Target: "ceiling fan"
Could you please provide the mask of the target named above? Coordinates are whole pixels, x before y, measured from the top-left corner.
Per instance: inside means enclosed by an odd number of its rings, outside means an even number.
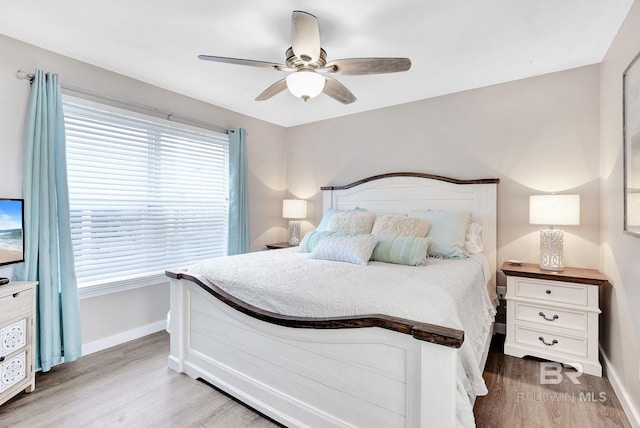
[[[351,104],[357,99],[343,84],[329,75],[360,75],[390,73],[410,70],[411,62],[409,58],[358,58],[340,59],[327,62],[327,55],[325,50],[321,48],[318,22],[316,17],[309,13],[301,11],[292,11],[291,33],[292,45],[286,51],[286,64],[282,64],[262,61],[205,55],[199,55],[198,59],[210,61],[234,64],[268,68],[291,73],[286,77],[276,82],[256,97],[256,101],[266,100],[288,88],[290,92],[306,101],[322,93],[344,104]]]

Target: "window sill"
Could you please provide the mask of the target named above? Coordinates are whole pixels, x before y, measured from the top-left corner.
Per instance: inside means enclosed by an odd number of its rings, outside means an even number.
[[[169,279],[165,275],[163,271],[162,273],[150,274],[145,276],[116,278],[99,282],[95,282],[82,286],[78,285],[78,293],[79,299],[91,298],[114,293],[145,287],[168,283]]]

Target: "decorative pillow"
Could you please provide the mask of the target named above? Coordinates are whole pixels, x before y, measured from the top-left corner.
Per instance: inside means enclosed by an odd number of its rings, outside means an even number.
[[[408,217],[419,217],[427,220],[431,224],[427,237],[431,237],[428,253],[430,257],[453,258],[466,258],[468,255],[465,249],[466,236],[471,216],[469,212],[432,211],[413,211],[408,213]]]
[[[347,211],[330,208],[324,213],[320,223],[317,227],[315,231],[327,231],[328,229],[329,223],[332,217],[339,213],[349,212]],[[357,207],[353,211],[367,211],[366,209]]]
[[[378,242],[372,254],[372,260],[412,266],[425,266],[428,253],[428,249],[431,238],[401,237],[402,236],[395,237],[382,235],[378,237]]]
[[[337,232],[351,234],[370,234],[376,217],[376,213],[365,211],[358,211],[354,210],[350,211],[337,213],[330,218],[327,230]]]
[[[481,235],[482,227],[479,223],[471,222],[469,225],[468,231],[466,237],[465,249],[468,254],[478,254],[483,252],[483,244]]]
[[[339,261],[362,265],[367,264],[375,247],[377,242],[377,238],[371,235],[335,235],[325,237],[311,250],[311,257],[315,259],[319,259]]]
[[[404,215],[384,215],[376,218],[371,233],[375,234],[392,236],[411,237],[422,238],[426,237],[430,226],[428,221],[419,217],[408,217]]]
[[[328,236],[334,235],[337,232],[325,231],[319,231],[317,230],[306,233],[304,237],[300,243],[298,248],[299,252],[311,252],[318,243],[321,240]]]

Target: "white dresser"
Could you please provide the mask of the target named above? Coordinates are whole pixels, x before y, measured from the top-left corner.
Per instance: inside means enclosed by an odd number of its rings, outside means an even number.
[[[36,282],[13,282],[0,286],[0,405],[22,391],[31,392],[35,389],[34,357],[35,345],[34,323],[35,313],[35,290]]]
[[[602,376],[602,370],[598,355],[599,328],[598,317],[600,313],[599,304],[599,289],[608,282],[606,277],[597,270],[567,267],[564,271],[558,272],[541,270],[538,265],[526,264],[515,266],[506,263],[501,267],[507,278],[507,332],[504,350],[505,355],[520,357],[527,355],[576,366],[581,365],[585,373],[597,376]]]

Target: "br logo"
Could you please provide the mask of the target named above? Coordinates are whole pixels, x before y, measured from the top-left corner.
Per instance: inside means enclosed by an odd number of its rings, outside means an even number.
[[[564,368],[562,364],[553,362],[540,362],[540,384],[560,384],[563,379],[563,374],[574,384],[580,384],[579,378],[583,373],[583,366],[579,363],[567,363],[577,371],[564,371]]]

